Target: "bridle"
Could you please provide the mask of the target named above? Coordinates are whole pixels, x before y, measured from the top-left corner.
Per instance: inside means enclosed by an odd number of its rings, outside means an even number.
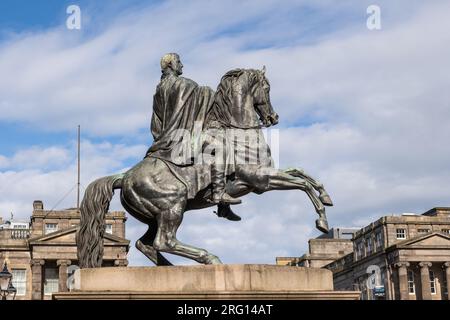
[[[263,123],[260,124],[255,126],[245,127],[240,126],[232,124],[233,123],[228,123],[221,119],[217,119],[217,121],[227,127],[231,127],[234,129],[250,130],[251,129],[262,129],[268,127],[268,126]],[[259,91],[260,90],[263,90],[262,85],[262,81],[264,80],[264,76],[262,75],[261,71],[256,71],[257,73],[257,79],[258,79],[257,83],[260,87]],[[254,105],[254,109],[255,108],[260,105],[266,105],[270,104],[266,96],[265,91],[262,96],[263,96],[263,103],[256,105]],[[261,119],[258,120],[261,122]],[[258,110],[255,111],[259,112]]]

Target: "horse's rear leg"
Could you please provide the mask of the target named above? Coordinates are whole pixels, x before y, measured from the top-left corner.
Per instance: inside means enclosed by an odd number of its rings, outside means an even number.
[[[322,183],[321,183],[310,176],[304,172],[304,170],[297,168],[290,168],[285,170],[284,171],[284,172],[295,177],[298,177],[304,179],[310,183],[313,187],[315,189],[319,192],[319,198],[324,205],[327,206],[333,206],[333,203],[328,193],[325,189]]]
[[[171,266],[172,264],[158,251],[153,247],[153,243],[155,239],[157,233],[158,227],[156,220],[151,220],[147,223],[149,227],[147,231],[135,244],[136,248],[140,251],[156,265],[159,266]]]
[[[176,239],[176,233],[180,224],[182,222],[184,210],[184,205],[175,205],[174,207],[166,211],[162,211],[157,217],[158,225],[158,230],[153,245],[153,247],[159,251],[177,255],[194,260],[203,264],[221,264],[220,259],[216,256],[203,249],[185,244]]]

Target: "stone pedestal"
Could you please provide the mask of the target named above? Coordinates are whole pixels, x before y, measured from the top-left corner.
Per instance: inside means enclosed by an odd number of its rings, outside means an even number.
[[[333,285],[332,272],[326,269],[306,268],[291,266],[261,265],[201,265],[197,266],[149,267],[118,267],[76,270],[75,276],[75,289],[70,292],[53,294],[53,299],[61,300],[66,299],[272,299],[359,299],[359,292],[351,291],[345,291],[339,292],[333,291]]]

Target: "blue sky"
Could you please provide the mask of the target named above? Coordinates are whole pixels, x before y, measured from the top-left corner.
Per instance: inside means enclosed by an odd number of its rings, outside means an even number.
[[[95,178],[125,170],[140,160],[151,143],[149,128],[153,94],[160,75],[159,58],[166,52],[180,52],[185,76],[215,89],[221,76],[227,71],[236,67],[259,68],[266,64],[274,108],[280,115],[280,162],[283,167],[301,167],[324,183],[334,200],[336,206],[327,210],[331,226],[362,226],[383,215],[404,212],[423,212],[434,206],[448,206],[449,192],[445,187],[450,178],[450,152],[444,148],[450,136],[450,129],[441,122],[450,116],[449,91],[450,24],[445,14],[450,8],[446,1],[365,1],[355,0],[331,1],[286,0],[281,3],[273,0],[247,1],[43,1],[0,1],[0,215],[7,217],[12,210],[16,217],[29,218],[33,199],[41,199],[49,209],[76,183],[76,130],[79,123],[82,127],[82,185],[86,185]],[[296,256],[306,251],[308,238],[319,235],[314,228],[315,213],[305,194],[290,191],[248,196],[236,209],[243,217],[243,221],[234,224],[216,218],[209,209],[187,215],[178,235],[181,240],[207,248],[229,263],[273,263],[276,256]],[[65,28],[68,4],[79,4],[82,14],[82,28],[78,31]],[[366,28],[367,6],[377,4],[381,7],[382,30],[371,31]],[[127,223],[127,234],[134,241],[144,233],[146,227],[131,218]],[[132,248],[130,255],[131,264],[149,264],[142,256]],[[59,205],[60,209],[74,206],[74,193]],[[122,210],[116,198],[111,208]]]

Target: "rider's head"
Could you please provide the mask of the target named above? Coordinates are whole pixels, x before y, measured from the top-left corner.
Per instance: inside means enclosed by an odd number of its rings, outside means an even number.
[[[179,55],[175,53],[169,53],[164,55],[161,59],[161,70],[163,73],[167,73],[170,69],[178,75],[181,75],[182,73],[183,64],[181,63]]]

